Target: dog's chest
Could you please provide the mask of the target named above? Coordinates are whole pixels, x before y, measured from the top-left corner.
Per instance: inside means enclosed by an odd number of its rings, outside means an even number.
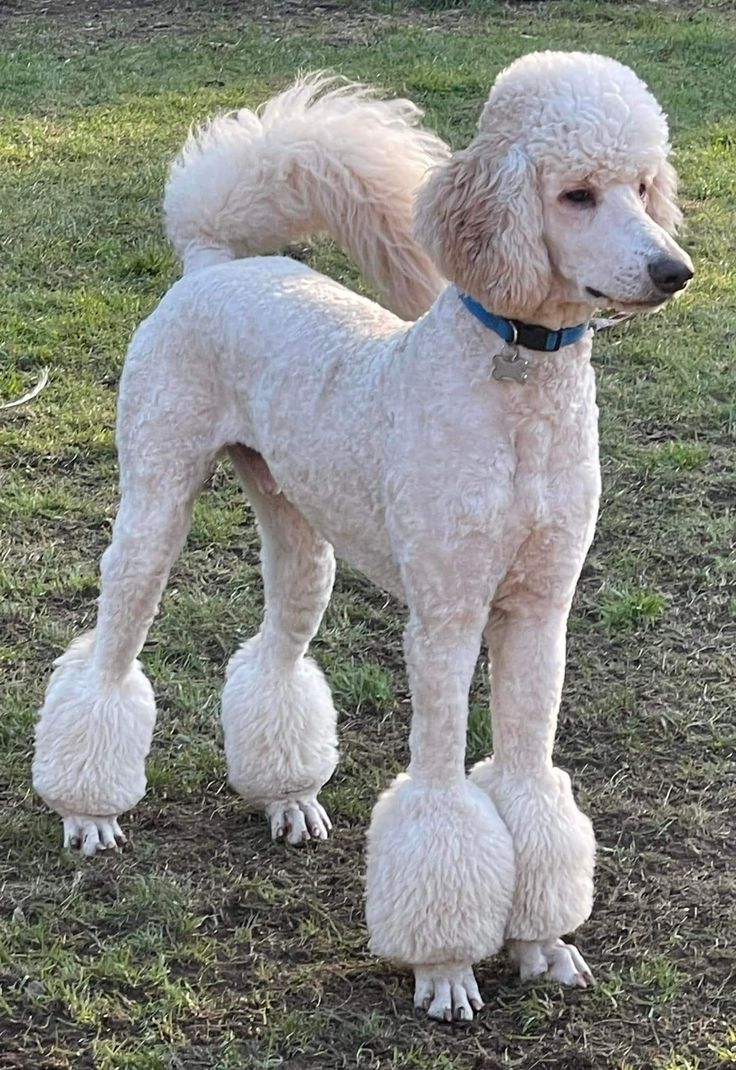
[[[513,495],[511,509],[519,513],[525,521],[537,524],[561,522],[573,512],[577,513],[587,505],[591,511],[597,507],[599,484],[597,430],[594,415],[576,414],[574,418],[560,420],[555,413],[547,417],[534,413],[518,417],[511,425],[509,437],[513,466]]]

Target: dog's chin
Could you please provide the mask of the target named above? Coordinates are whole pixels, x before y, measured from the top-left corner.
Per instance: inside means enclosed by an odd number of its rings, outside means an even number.
[[[627,314],[632,314],[652,312],[662,309],[668,302],[670,298],[656,298],[658,299],[641,302],[613,302],[610,307],[615,311]]]
[[[630,315],[655,311],[663,307],[671,298],[663,295],[659,295],[638,301],[624,300],[603,293],[590,287],[586,287],[586,294],[597,302],[596,307],[603,310],[609,310]]]

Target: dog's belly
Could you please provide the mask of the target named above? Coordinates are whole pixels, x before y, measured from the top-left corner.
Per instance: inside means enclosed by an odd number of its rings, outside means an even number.
[[[363,574],[373,583],[396,597],[401,598],[401,584],[399,571],[391,551],[384,524],[384,512],[380,506],[369,512],[365,508],[365,500],[360,502],[361,513],[343,512],[342,517],[336,517],[334,509],[327,509],[317,495],[310,495],[305,488],[289,478],[288,472],[283,473],[289,487],[282,486],[264,457],[255,450],[239,442],[230,446],[228,450],[246,487],[252,486],[265,496],[284,494],[320,534],[332,544],[337,555]],[[345,518],[358,515],[361,522],[350,525],[345,523]]]
[[[386,528],[384,507],[376,492],[376,488],[368,486],[354,473],[350,494],[346,487],[351,481],[341,481],[339,495],[323,493],[332,485],[326,477],[323,488],[295,480],[290,473],[278,468],[274,475],[281,490],[313,526],[333,547],[337,556],[364,575],[375,585],[403,601],[404,595],[398,565],[392,552]]]
[[[357,543],[354,538],[344,539],[341,532],[322,533],[332,544],[338,557],[360,572],[374,585],[390,594],[399,601],[404,602],[405,596],[398,566],[391,552],[384,529],[371,533],[371,540]]]
[[[255,260],[214,272],[212,307],[216,298],[224,314],[211,323],[218,378],[229,387],[228,406],[234,415],[234,448],[241,451],[239,463],[249,465],[255,485],[269,493],[278,488],[343,559],[378,586],[401,597],[401,583],[386,529],[384,476],[385,416],[383,403],[385,368],[407,327],[392,314],[298,264]]]

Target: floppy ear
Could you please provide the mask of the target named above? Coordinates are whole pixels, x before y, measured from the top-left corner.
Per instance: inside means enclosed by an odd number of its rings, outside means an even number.
[[[542,203],[536,189],[532,165],[519,149],[512,147],[499,156],[489,135],[480,134],[467,149],[455,154],[450,161],[435,170],[421,189],[417,200],[415,230],[418,239],[444,275],[494,313],[521,318],[525,310],[539,305],[548,293],[550,284],[550,265],[543,237]]]
[[[649,191],[647,210],[648,214],[666,231],[671,234],[675,233],[682,221],[682,214],[676,202],[677,184],[677,175],[674,168],[667,160],[663,160],[655,176]]]

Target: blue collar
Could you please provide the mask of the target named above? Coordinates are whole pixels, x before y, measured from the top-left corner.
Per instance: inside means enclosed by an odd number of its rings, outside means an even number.
[[[587,322],[559,330],[552,330],[540,325],[525,324],[519,321],[495,315],[486,310],[483,306],[467,294],[459,293],[460,300],[475,318],[498,335],[507,343],[538,351],[555,352],[562,348],[578,342],[585,334],[590,326]]]

